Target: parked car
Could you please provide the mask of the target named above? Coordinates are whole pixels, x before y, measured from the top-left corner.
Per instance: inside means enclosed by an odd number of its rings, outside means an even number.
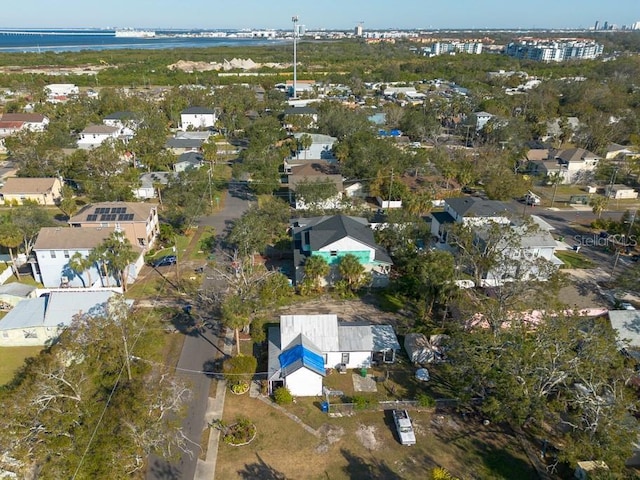
[[[393,410],[393,417],[397,432],[399,440],[402,445],[415,445],[416,441],[415,433],[409,416],[407,410]]]
[[[620,308],[626,310],[636,310],[636,308],[631,304],[627,302],[623,302],[620,304]]]
[[[177,262],[177,257],[174,255],[167,255],[169,256],[164,256],[157,259],[152,262],[151,265],[155,268],[165,266],[175,265]]]

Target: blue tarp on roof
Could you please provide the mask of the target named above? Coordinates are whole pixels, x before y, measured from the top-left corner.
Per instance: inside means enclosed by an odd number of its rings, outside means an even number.
[[[307,348],[301,344],[298,344],[280,354],[279,359],[281,367],[285,375],[299,369],[303,366],[323,376],[325,375],[324,360],[323,356]]]

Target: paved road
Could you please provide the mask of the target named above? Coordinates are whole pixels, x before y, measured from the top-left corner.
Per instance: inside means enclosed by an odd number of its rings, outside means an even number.
[[[220,330],[218,321],[212,321],[213,328],[205,327],[203,331],[193,329],[186,333],[186,337],[178,364],[178,373],[192,384],[192,398],[183,425],[183,431],[189,441],[189,454],[183,455],[180,461],[171,464],[155,457],[151,457],[146,480],[193,480],[196,472],[202,433],[205,426],[205,413],[207,409],[211,380],[201,372],[210,370],[216,357],[220,355],[219,345],[222,345],[219,335]],[[251,198],[242,184],[233,184],[224,199],[223,208],[218,214],[200,219],[199,225],[214,226],[217,235],[223,234],[233,220],[241,216],[244,211],[249,208]],[[199,315],[196,308],[192,313],[196,319]]]

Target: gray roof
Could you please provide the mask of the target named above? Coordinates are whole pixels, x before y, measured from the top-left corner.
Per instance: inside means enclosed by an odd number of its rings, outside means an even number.
[[[30,328],[43,325],[43,321],[45,312],[46,300],[45,296],[33,299],[26,299],[19,302],[0,322],[0,331],[10,330],[24,328]]]
[[[109,298],[116,294],[112,291],[104,290],[88,292],[51,292],[48,297],[44,296],[34,299],[27,299],[20,302],[0,321],[0,330],[7,330],[25,328],[66,326],[70,325],[75,316],[81,314],[92,316],[99,316],[104,314],[104,309]]]
[[[213,109],[204,107],[200,107],[194,106],[181,111],[181,114],[214,114],[215,112]]]
[[[167,139],[166,146],[172,148],[200,148],[205,141],[201,139],[185,138],[174,138]]]
[[[177,172],[151,172],[149,173],[143,173],[140,177],[141,188],[153,188],[155,184],[167,185],[170,179],[177,177]]]
[[[90,125],[85,128],[81,133],[86,134],[112,134],[118,132],[119,128],[117,127],[101,124],[97,125]]]
[[[557,153],[556,157],[562,160],[567,163],[576,162],[582,163],[586,158],[592,158],[599,159],[600,157],[593,153],[587,150],[580,148],[569,149],[563,150]]]
[[[175,138],[184,139],[194,139],[207,140],[211,135],[211,131],[186,131],[184,132],[178,132],[175,134]]]
[[[373,338],[373,346],[372,351],[395,350],[399,350],[401,348],[394,330],[391,325],[371,325],[371,329]]]
[[[510,213],[510,209],[508,205],[500,201],[490,200],[486,200],[475,197],[458,197],[456,198],[450,198],[446,199],[446,203],[455,211],[460,215],[464,217],[474,216],[477,217],[488,217],[503,216],[507,213]]]
[[[294,134],[294,138],[299,139],[304,135],[310,136],[313,144],[333,144],[338,141],[336,137],[323,134],[303,132],[299,132]]]
[[[281,373],[279,357],[281,352],[280,331],[280,327],[268,327],[268,360],[267,379],[272,380],[277,380],[281,378]]]
[[[307,107],[293,107],[285,109],[284,114],[287,115],[294,115],[298,114],[303,115],[314,115],[318,113],[318,112],[315,108]]]
[[[28,297],[32,292],[36,290],[35,286],[28,285],[17,282],[12,282],[4,285],[0,285],[0,295],[6,295],[24,297]]]
[[[204,156],[200,153],[191,151],[192,152],[187,152],[180,155],[179,156],[176,163],[188,163],[192,165],[198,165],[202,164],[204,160]]]
[[[306,337],[323,352],[335,352],[339,351],[338,323],[336,314],[321,314],[317,315],[284,315],[280,317],[280,325],[281,345],[288,346],[300,333]]]
[[[339,351],[344,352],[372,351],[373,343],[373,338],[371,325],[365,324],[358,324],[340,323],[338,327],[339,341]]]
[[[117,111],[103,117],[103,120],[131,120],[139,118],[137,117],[139,116],[135,113],[130,111]]]
[[[368,221],[360,217],[353,217],[342,215],[316,217],[298,220],[298,224],[304,222],[305,226],[299,227],[299,231],[309,231],[310,244],[312,251],[316,251],[345,237],[350,237],[363,243],[372,248],[377,248],[373,235],[373,231],[368,227]]]
[[[66,227],[43,227],[38,234],[33,250],[58,250],[81,249],[92,249],[104,242],[115,229],[115,227],[108,228],[104,227],[86,227],[82,228]]]

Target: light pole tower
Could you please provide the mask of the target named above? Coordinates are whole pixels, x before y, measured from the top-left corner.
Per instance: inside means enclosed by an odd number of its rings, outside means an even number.
[[[292,16],[293,28],[293,96],[292,94],[293,99],[297,99],[297,49],[298,27],[298,23],[299,19],[297,15]]]

